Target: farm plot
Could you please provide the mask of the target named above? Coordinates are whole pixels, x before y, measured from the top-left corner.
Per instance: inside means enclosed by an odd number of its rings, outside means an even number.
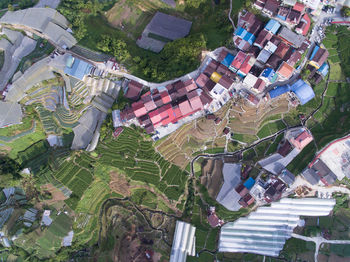
[[[153,149],[152,142],[145,140],[141,134],[131,128],[124,128],[123,133],[116,139],[108,138],[100,144],[96,150],[100,156],[99,163],[117,168],[132,180],[147,184],[151,184],[156,187],[169,198],[173,200],[178,200],[184,192],[185,187],[187,180],[188,174],[176,166],[166,161]]]

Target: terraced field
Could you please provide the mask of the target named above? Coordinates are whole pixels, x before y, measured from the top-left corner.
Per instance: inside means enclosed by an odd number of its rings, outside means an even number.
[[[50,134],[60,134],[61,132],[61,128],[58,126],[53,118],[52,112],[49,111],[45,109],[42,105],[38,105],[37,107],[36,105],[36,111],[38,112],[41,122],[42,122],[45,133]]]

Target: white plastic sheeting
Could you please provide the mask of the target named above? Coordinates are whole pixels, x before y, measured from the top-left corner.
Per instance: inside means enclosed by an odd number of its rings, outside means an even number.
[[[189,224],[181,221],[177,221],[174,236],[173,242],[170,259],[170,262],[185,262],[188,254],[189,255],[194,256],[195,254],[195,232],[196,228]]]

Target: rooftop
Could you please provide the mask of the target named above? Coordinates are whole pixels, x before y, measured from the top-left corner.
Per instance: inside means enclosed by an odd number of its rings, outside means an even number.
[[[7,102],[0,101],[0,128],[16,124],[20,124],[22,120],[22,112],[20,104],[17,103]]]
[[[277,72],[279,75],[287,79],[289,79],[292,75],[294,71],[294,68],[286,63],[287,62],[283,62],[279,68]]]

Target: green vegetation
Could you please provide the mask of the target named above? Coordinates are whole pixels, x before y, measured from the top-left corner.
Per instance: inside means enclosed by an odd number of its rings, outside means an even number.
[[[287,169],[293,173],[294,174],[298,174],[305,168],[307,164],[311,162],[314,157],[316,153],[315,143],[311,142],[293,159],[291,163],[288,164]]]
[[[4,62],[4,51],[0,51],[0,71],[2,69]]]
[[[0,9],[3,9],[7,8],[12,5],[17,4],[20,9],[22,9],[30,7],[34,5],[37,1],[35,0],[1,0],[0,3]]]
[[[159,1],[156,6],[154,1],[141,1],[135,0],[127,5],[118,3],[112,12],[107,12],[108,19],[117,20],[132,33],[128,34],[120,29],[115,28],[108,24],[105,17],[105,12],[111,8],[114,1],[101,1],[87,2],[83,0],[76,1],[70,0],[64,0],[60,2],[59,11],[69,19],[72,23],[75,36],[81,44],[91,49],[106,52],[115,56],[119,62],[125,63],[130,71],[134,74],[145,79],[159,82],[183,75],[197,68],[199,64],[199,57],[202,50],[209,49],[213,49],[225,44],[229,43],[232,31],[232,27],[228,20],[226,11],[229,7],[229,0],[224,0],[218,5],[213,5],[211,0],[192,1],[186,1],[182,4],[178,4],[176,9],[171,9]],[[158,54],[139,48],[136,44],[136,39],[140,34],[146,24],[157,10],[172,14],[192,20],[193,24],[191,32],[188,37],[168,43],[162,51]],[[125,12],[131,12],[127,22],[118,20],[123,14],[123,8]],[[234,14],[242,7],[242,1],[234,1]],[[151,13],[141,15],[139,9],[140,4]],[[137,21],[133,21],[135,17],[139,17]],[[199,4],[200,8],[193,8]]]
[[[270,122],[261,127],[257,134],[258,137],[263,138],[273,134],[282,129],[285,128],[285,125],[282,120],[279,120],[275,122]]]
[[[341,10],[341,14],[345,17],[349,17],[350,15],[350,7],[346,6],[343,6]]]

